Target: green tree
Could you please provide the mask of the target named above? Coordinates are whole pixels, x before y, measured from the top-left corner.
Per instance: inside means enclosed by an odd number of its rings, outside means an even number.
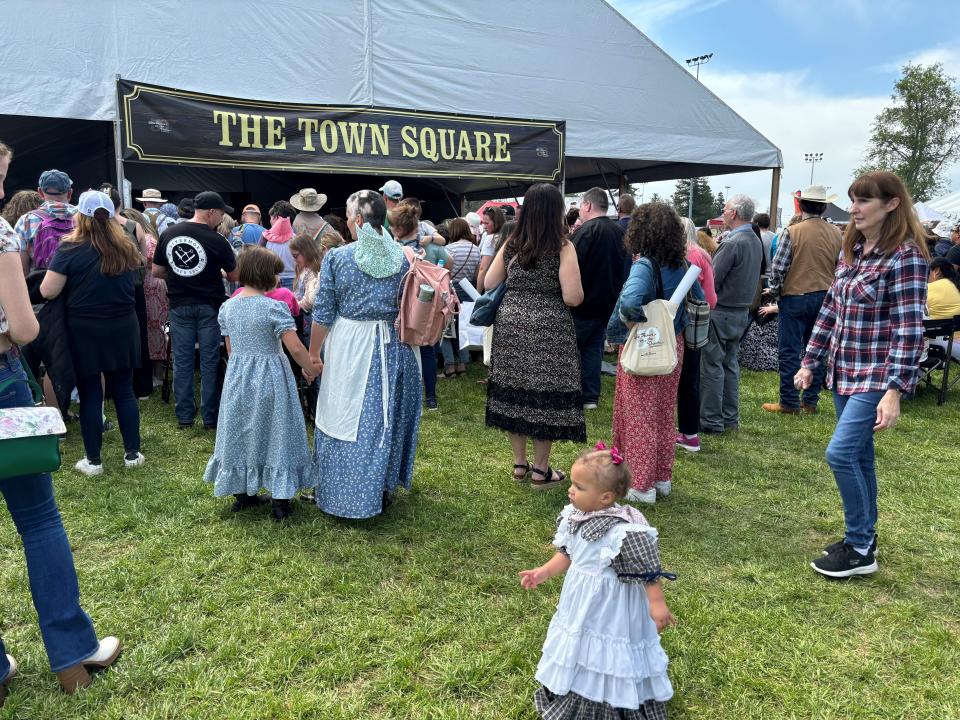
[[[722,191],[719,191],[716,196],[713,208],[713,217],[720,217],[723,213],[724,208],[725,206],[726,200]]]
[[[648,202],[653,203],[660,202],[664,202],[664,201],[658,193],[654,192],[651,196]]]
[[[692,221],[698,226],[705,225],[707,220],[713,217],[715,201],[714,195],[706,178],[693,178],[693,184],[694,195],[693,200],[693,212]],[[684,217],[688,215],[690,188],[690,179],[682,179],[677,181],[676,187],[672,197],[672,203],[677,213]]]
[[[890,170],[901,177],[915,200],[924,201],[935,196],[947,188],[946,168],[960,159],[960,93],[956,86],[956,79],[947,75],[941,63],[928,66],[907,64],[903,69],[903,74],[894,87],[892,106],[885,108],[875,119],[871,129],[871,135],[863,166],[855,171],[855,177],[870,170]]]

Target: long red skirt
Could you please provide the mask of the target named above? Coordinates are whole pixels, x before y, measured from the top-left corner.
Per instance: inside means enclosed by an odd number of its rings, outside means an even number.
[[[674,418],[677,392],[683,359],[684,343],[682,332],[677,339],[677,364],[672,374],[660,376],[636,376],[626,373],[618,362],[613,419],[613,442],[621,451],[633,475],[632,487],[645,492],[657,482],[671,480],[675,454],[676,432]]]

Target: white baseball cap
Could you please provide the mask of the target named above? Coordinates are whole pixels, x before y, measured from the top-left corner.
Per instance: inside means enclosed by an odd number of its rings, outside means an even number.
[[[93,217],[98,209],[102,209],[106,210],[111,218],[115,216],[115,209],[111,198],[105,193],[95,190],[87,190],[80,195],[77,206],[78,212],[89,217]]]
[[[399,200],[403,198],[403,190],[401,184],[395,180],[389,180],[378,190],[382,193],[393,200]]]

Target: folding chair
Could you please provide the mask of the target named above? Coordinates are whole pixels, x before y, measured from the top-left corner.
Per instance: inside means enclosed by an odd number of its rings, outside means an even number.
[[[928,319],[924,321],[924,337],[931,341],[928,345],[926,357],[920,362],[920,379],[926,386],[937,389],[938,396],[937,405],[945,404],[948,390],[960,381],[960,375],[950,381],[950,371],[953,364],[960,366],[960,361],[953,356],[954,342],[954,333],[960,330],[960,315],[951,319],[939,320]],[[941,372],[940,382],[938,387],[933,374],[937,371]]]

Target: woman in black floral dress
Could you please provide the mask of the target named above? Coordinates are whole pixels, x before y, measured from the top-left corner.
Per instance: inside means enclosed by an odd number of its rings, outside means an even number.
[[[508,286],[494,323],[486,418],[486,424],[508,431],[515,456],[514,479],[521,481],[531,476],[531,486],[540,489],[562,484],[566,476],[548,465],[553,440],[585,441],[586,437],[581,395],[579,355],[573,321],[568,308],[582,303],[583,293],[575,248],[565,237],[563,222],[564,203],[560,192],[552,185],[538,184],[527,191],[516,228],[492,262],[484,284],[493,288],[506,278]],[[532,468],[527,459],[527,438],[533,439],[534,459]]]

